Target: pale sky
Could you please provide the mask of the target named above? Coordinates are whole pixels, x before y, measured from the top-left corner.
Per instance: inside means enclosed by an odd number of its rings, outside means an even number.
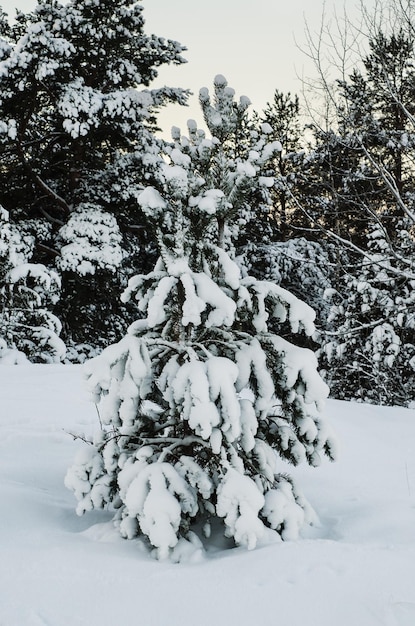
[[[159,78],[153,85],[179,86],[190,89],[194,94],[187,109],[175,106],[160,115],[159,122],[168,136],[171,125],[179,126],[185,133],[187,119],[193,118],[202,126],[202,118],[197,99],[199,88],[206,86],[211,90],[215,74],[223,74],[239,96],[244,95],[249,97],[254,108],[259,111],[272,99],[276,88],[284,92],[301,93],[301,75],[308,76],[314,71],[298,47],[305,43],[304,28],[306,19],[312,31],[318,29],[323,8],[323,0],[143,0],[146,32],[178,41],[189,49],[184,55],[189,62],[184,66],[160,68]],[[0,0],[0,5],[12,18],[16,7],[24,11],[29,10],[35,5],[34,0]],[[344,6],[349,14],[356,13],[357,0],[326,0],[326,14],[331,13],[334,6],[341,14]]]

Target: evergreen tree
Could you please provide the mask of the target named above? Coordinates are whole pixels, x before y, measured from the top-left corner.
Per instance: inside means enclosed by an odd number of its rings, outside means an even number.
[[[413,24],[405,22],[410,13],[399,14],[399,5],[396,9],[396,20],[390,27],[382,24],[380,28],[376,17],[365,16],[369,31],[365,34],[368,54],[354,60],[354,70],[347,77],[342,67],[342,77],[331,88],[323,74],[321,78],[324,92],[331,104],[333,119],[315,120],[310,127],[313,137],[311,149],[306,155],[299,176],[301,215],[306,215],[311,226],[352,250],[365,252],[367,232],[376,224],[389,240],[392,254],[394,250],[396,226],[403,217],[413,219],[413,177],[414,105],[415,99],[413,57],[414,53]],[[321,59],[315,59],[320,72],[322,71]],[[321,50],[323,42],[321,40],[314,50]],[[344,49],[344,59],[348,55]]]
[[[377,215],[393,244],[395,236],[395,227],[406,211],[412,209],[411,192],[414,186],[413,167],[414,128],[413,119],[415,108],[414,70],[413,66],[414,46],[412,33],[408,34],[401,30],[388,36],[381,32],[376,33],[369,41],[370,53],[363,59],[364,71],[355,70],[348,80],[339,83],[343,100],[339,118],[344,135],[348,134],[352,140],[348,142],[360,156],[354,177],[366,182],[366,193],[356,203],[363,215],[370,219],[369,212]]]
[[[6,351],[15,350],[25,354],[32,362],[60,362],[65,355],[65,347],[59,336],[61,329],[60,321],[50,310],[59,298],[60,280],[56,272],[48,270],[44,265],[29,263],[27,259],[31,252],[34,240],[29,237],[24,237],[10,224],[8,213],[0,206],[0,325],[1,357],[5,356]]]
[[[145,189],[139,196],[140,205],[155,229],[160,255],[153,272],[132,277],[123,299],[136,301],[139,317],[120,342],[109,347],[87,365],[88,383],[99,407],[101,430],[67,474],[66,483],[79,500],[78,513],[110,505],[116,510],[115,519],[123,537],[144,536],[160,558],[180,559],[184,550],[201,546],[198,532],[201,528],[206,538],[216,526],[237,544],[253,548],[269,527],[286,539],[296,537],[303,524],[312,521],[312,510],[285,472],[287,463],[318,465],[324,453],[333,458],[333,441],[318,409],[329,391],[317,373],[314,354],[287,341],[269,329],[269,320],[279,329],[287,325],[292,333],[313,333],[313,309],[282,288],[249,276],[243,277],[232,256],[232,225],[239,210],[245,208],[245,192],[261,184],[261,168],[279,147],[257,136],[252,144],[237,148],[242,151],[229,160],[215,136],[208,140],[191,124],[191,138],[178,137],[158,170],[156,184]],[[216,122],[214,129],[224,133],[234,122],[233,94],[220,76],[215,78],[216,102],[212,106],[207,89],[200,92],[205,115]],[[210,165],[201,172],[198,166],[206,158]]]
[[[268,103],[259,118],[263,124],[267,124],[272,131],[272,138],[278,140],[281,144],[281,150],[275,156],[272,165],[277,180],[271,191],[272,197],[272,209],[271,216],[274,222],[273,226],[278,225],[278,234],[280,239],[285,240],[289,238],[292,230],[290,226],[296,207],[293,197],[295,193],[297,170],[302,160],[302,144],[303,134],[300,125],[300,103],[297,95],[285,94],[276,90],[272,103]]]
[[[9,25],[2,16],[0,31],[0,148],[2,163],[0,174],[0,201],[10,214],[12,221],[30,221],[35,239],[34,259],[52,267],[66,249],[68,229],[76,222],[78,228],[89,229],[91,204],[95,206],[93,220],[99,215],[103,225],[115,217],[123,238],[123,247],[135,261],[140,257],[143,217],[136,200],[138,190],[151,179],[152,162],[158,158],[159,146],[153,134],[157,110],[168,101],[184,103],[187,94],[182,90],[169,88],[149,89],[151,82],[157,75],[157,68],[164,63],[183,63],[181,44],[145,33],[142,7],[132,0],[72,0],[64,5],[55,0],[42,0],[30,14],[18,13],[16,23]],[[114,325],[109,319],[115,311],[105,309],[108,293],[121,293],[123,268],[120,254],[115,268],[113,255],[108,265],[94,263],[97,228],[94,242],[84,236],[85,256],[91,255],[90,273],[60,258],[64,307],[60,308],[66,335],[77,340],[84,339],[85,331],[97,341],[101,335],[110,333]],[[38,232],[35,224],[46,219],[52,228]],[[91,298],[83,302],[88,291]]]

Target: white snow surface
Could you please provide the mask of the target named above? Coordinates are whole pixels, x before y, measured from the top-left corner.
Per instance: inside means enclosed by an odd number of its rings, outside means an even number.
[[[301,540],[269,543],[267,532],[256,550],[241,548],[226,550],[212,532],[212,547],[204,554],[196,551],[198,558],[177,565],[153,560],[138,540],[123,540],[110,520],[112,513],[96,510],[78,518],[74,496],[64,485],[65,473],[84,444],[71,438],[69,432],[90,434],[95,428],[97,417],[94,405],[89,402],[79,365],[18,365],[1,367],[0,378],[0,590],[0,622],[2,626],[134,626],[138,623],[148,626],[220,626],[282,623],[292,626],[413,626],[415,619],[415,410],[372,406],[328,400],[326,410],[340,442],[339,461],[315,469],[305,466],[289,470],[320,517],[320,524],[309,530]]]

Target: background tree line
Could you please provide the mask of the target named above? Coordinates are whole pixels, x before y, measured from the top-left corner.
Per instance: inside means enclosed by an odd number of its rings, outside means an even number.
[[[138,200],[144,187],[158,185],[165,160],[180,146],[204,177],[223,182],[264,135],[275,149],[261,165],[261,185],[251,185],[249,176],[242,177],[229,200],[234,208],[218,226],[223,247],[233,253],[244,271],[287,288],[317,310],[317,333],[302,343],[318,351],[321,367],[335,397],[408,405],[413,399],[415,363],[414,147],[415,139],[414,1],[382,2],[370,14],[362,6],[362,22],[356,29],[345,17],[325,26],[314,41],[309,35],[307,53],[314,59],[318,78],[307,90],[307,99],[278,92],[263,111],[250,113],[248,99],[233,100],[226,85],[216,94],[219,112],[201,92],[201,109],[212,138],[190,124],[185,139],[177,128],[170,142],[156,138],[157,111],[169,101],[185,103],[187,91],[179,88],[150,89],[158,67],[165,63],[182,64],[183,45],[145,33],[142,7],[128,0],[95,2],[74,0],[65,5],[46,0],[28,14],[19,13],[13,24],[0,13],[0,203],[3,207],[0,253],[2,333],[7,342],[37,361],[59,360],[64,357],[58,334],[67,346],[67,360],[82,360],[121,337],[136,316],[133,303],[121,303],[120,296],[132,274],[150,271],[157,256],[157,231]],[[337,69],[332,81],[327,78],[326,62]],[[334,46],[338,61],[327,56]]]

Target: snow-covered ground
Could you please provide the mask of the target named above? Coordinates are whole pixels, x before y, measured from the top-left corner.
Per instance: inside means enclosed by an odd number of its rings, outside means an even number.
[[[64,476],[81,443],[72,439],[68,432],[89,431],[98,418],[85,393],[80,366],[17,366],[0,366],[0,626],[247,626],[283,624],[287,626],[413,626],[415,622],[415,411],[329,401],[326,409],[340,441],[340,458],[336,464],[326,463],[318,469],[303,467],[291,471],[320,516],[320,527],[309,530],[304,538],[295,542],[277,542],[248,552],[243,549],[213,550],[198,562],[178,565],[153,561],[137,541],[123,541],[112,527],[108,512],[95,512],[76,517],[74,496],[63,486]]]

